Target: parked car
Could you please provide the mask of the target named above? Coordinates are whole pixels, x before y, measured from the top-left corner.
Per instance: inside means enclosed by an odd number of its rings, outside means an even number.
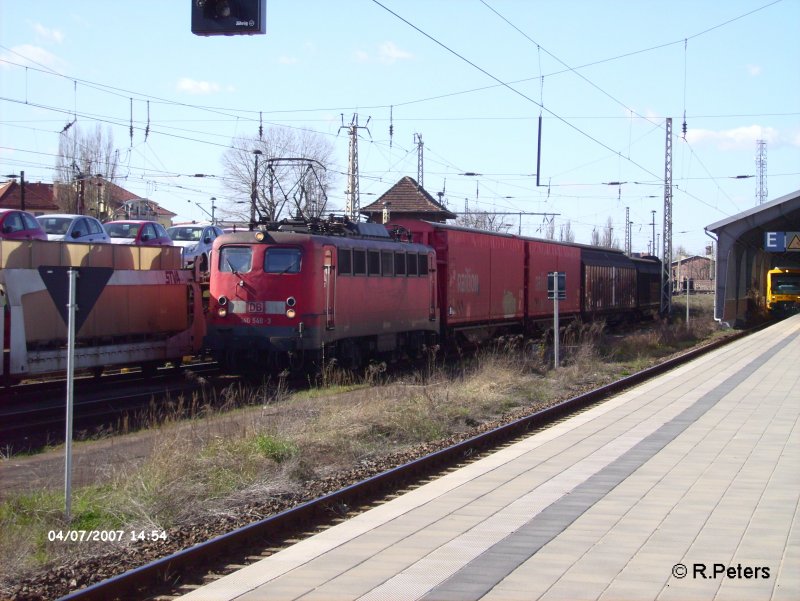
[[[183,248],[183,263],[187,267],[198,264],[203,272],[208,271],[208,262],[214,239],[224,233],[222,229],[216,226],[208,224],[188,224],[168,228],[167,232],[174,244]]]
[[[47,234],[48,239],[54,241],[60,241],[86,243],[110,243],[110,238],[104,229],[100,221],[94,217],[81,215],[67,214],[47,214],[36,218],[39,223]]]
[[[112,243],[117,244],[125,244],[151,246],[173,246],[172,240],[168,235],[165,228],[160,224],[154,221],[134,220],[125,220],[121,221],[114,221],[105,223],[103,227],[110,237]]]
[[[33,215],[25,211],[13,209],[0,209],[0,239],[19,240],[48,240],[47,235]]]

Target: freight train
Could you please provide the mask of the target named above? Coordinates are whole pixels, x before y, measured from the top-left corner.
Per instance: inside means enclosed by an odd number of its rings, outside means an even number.
[[[68,284],[67,268],[78,270],[77,295],[77,313],[80,326],[76,331],[75,370],[90,370],[97,375],[109,366],[138,366],[149,372],[165,362],[177,363],[199,350],[205,330],[201,291],[192,271],[182,269],[181,249],[177,247],[150,247],[102,244],[79,244],[33,240],[29,241],[1,240],[0,245],[0,341],[2,345],[0,380],[7,384],[50,374],[63,374],[67,366],[67,326],[65,321]]]
[[[418,220],[403,220],[389,226],[333,219],[276,223],[256,230],[219,236],[213,246],[210,277],[210,297],[205,348],[228,369],[283,368],[334,357],[347,366],[359,366],[366,358],[383,353],[406,353],[415,355],[439,341],[476,343],[501,333],[528,333],[552,321],[553,302],[547,299],[547,273],[553,271],[566,272],[567,293],[558,310],[563,319],[624,319],[654,314],[659,306],[661,263],[654,258],[631,259],[620,251],[489,232]]]

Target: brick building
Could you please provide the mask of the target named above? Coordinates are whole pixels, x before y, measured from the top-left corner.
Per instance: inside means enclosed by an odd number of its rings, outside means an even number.
[[[714,269],[713,262],[710,258],[701,256],[693,255],[695,256],[681,257],[671,263],[671,267],[673,286],[673,291],[678,291],[685,290],[683,282],[688,279],[690,282],[690,290],[697,292],[709,293],[713,292],[714,278]]]

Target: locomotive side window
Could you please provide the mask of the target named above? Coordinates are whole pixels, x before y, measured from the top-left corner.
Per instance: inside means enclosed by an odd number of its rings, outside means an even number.
[[[380,251],[368,250],[368,271],[369,275],[381,275],[380,262]]]
[[[245,273],[251,271],[252,261],[252,249],[249,247],[243,247],[227,246],[220,249],[219,270],[222,272]]]
[[[264,263],[264,272],[281,274],[288,273],[299,273],[300,271],[302,254],[300,249],[286,248],[273,248],[266,249]]]
[[[416,276],[418,273],[418,268],[417,253],[409,253],[407,256],[407,276]]]
[[[381,262],[383,271],[382,272],[384,276],[392,276],[394,273],[394,262],[393,257],[391,251],[381,251]]]
[[[418,254],[419,263],[418,261],[419,269],[418,271],[420,276],[424,276],[428,275],[428,258],[426,254]]]
[[[406,257],[405,253],[401,252],[395,252],[395,275],[401,276],[406,274]]]
[[[338,275],[352,275],[352,253],[351,249],[338,248]]]
[[[366,258],[366,251],[354,249],[353,252],[353,275],[366,275],[367,271]]]

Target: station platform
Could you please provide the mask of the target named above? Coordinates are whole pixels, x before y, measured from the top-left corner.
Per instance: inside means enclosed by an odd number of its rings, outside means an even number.
[[[182,597],[187,600],[448,600],[524,601],[541,600],[800,600],[800,343],[800,314],[715,351],[499,451]]]

